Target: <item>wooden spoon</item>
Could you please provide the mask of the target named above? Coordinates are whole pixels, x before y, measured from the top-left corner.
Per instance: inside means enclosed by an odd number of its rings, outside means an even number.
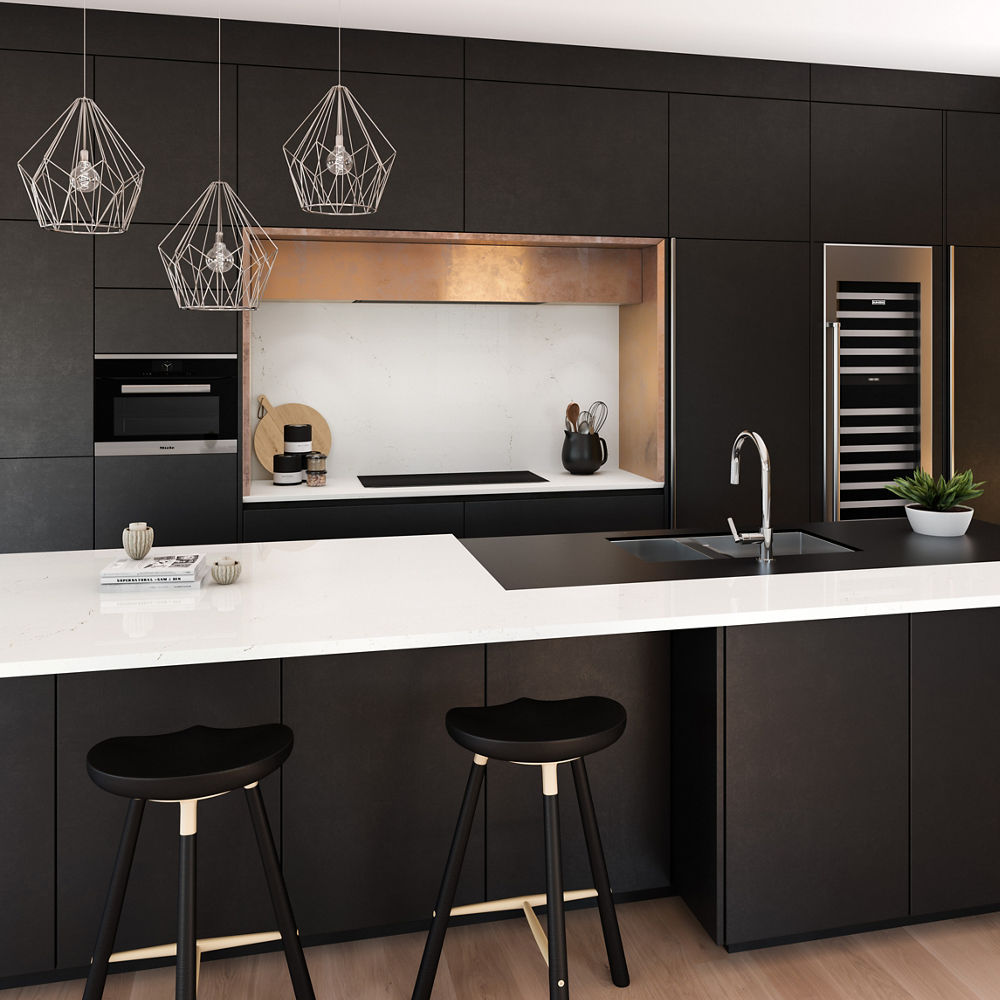
[[[571,402],[567,407],[566,414],[566,419],[570,422],[575,432],[577,429],[577,423],[580,412],[580,406],[575,402]]]

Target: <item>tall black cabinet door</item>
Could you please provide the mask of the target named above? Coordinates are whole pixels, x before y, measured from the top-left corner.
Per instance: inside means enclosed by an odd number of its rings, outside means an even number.
[[[991,484],[982,497],[974,501],[976,516],[994,522],[1000,522],[1000,490],[991,487],[1000,481],[1000,450],[997,446],[1000,424],[996,403],[996,388],[1000,381],[1000,354],[996,346],[997,317],[1000,313],[1000,249],[977,247],[956,247],[954,251],[954,314],[953,397],[954,467],[957,472],[972,468],[977,479]]]
[[[725,518],[731,514],[744,530],[756,530],[761,520],[759,468],[752,446],[745,446],[741,487],[729,487],[729,454],[736,435],[745,428],[762,434],[772,459],[772,518],[777,527],[809,518],[809,244],[794,243],[677,240],[675,248],[675,343],[674,398],[675,526],[697,530],[726,530]]]
[[[447,710],[458,705],[480,705],[483,698],[483,646],[453,647],[285,659],[283,670],[283,720],[295,731],[296,749],[284,769],[284,868],[302,935],[338,933],[430,920],[472,758],[450,739],[443,723]],[[459,887],[459,904],[483,899],[483,808],[480,804]]]
[[[1000,904],[1000,866],[997,859],[997,845],[1000,840],[1000,800],[996,779],[1000,742],[996,721],[1000,712],[1000,677],[993,652],[1000,627],[1000,609],[982,609],[912,615],[911,737],[911,872],[912,914],[918,915]]]
[[[725,799],[726,944],[731,946],[903,918],[908,913],[908,717],[908,617],[895,616],[738,627],[726,631]]]
[[[57,679],[56,772],[57,798],[56,851],[58,968],[80,968],[89,962],[128,801],[98,789],[87,775],[85,760],[90,746],[109,737],[180,730],[195,724],[227,727],[277,722],[280,716],[279,662],[253,661],[60,675]],[[259,856],[241,791],[206,801],[199,806],[198,936],[228,935],[272,929],[274,924]],[[146,809],[116,947],[128,949],[176,941],[178,806],[151,803]],[[280,774],[261,782],[276,838],[280,835],[279,796]],[[123,642],[130,624],[123,617]]]
[[[947,171],[946,182],[947,242],[954,244],[1000,245],[1000,201],[996,197],[995,186],[992,181],[1000,170],[1000,115],[948,111],[946,138]]]

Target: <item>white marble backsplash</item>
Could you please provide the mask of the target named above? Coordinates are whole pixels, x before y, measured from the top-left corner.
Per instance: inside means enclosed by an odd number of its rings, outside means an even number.
[[[251,398],[264,393],[273,405],[292,402],[309,404],[325,416],[332,429],[331,472],[380,474],[550,468],[559,465],[566,403],[575,399],[583,408],[601,398],[611,411],[602,433],[609,446],[609,469],[618,466],[618,306],[558,305],[267,302],[253,316],[251,355]],[[255,462],[255,479],[266,475]],[[257,425],[254,404],[251,425]]]

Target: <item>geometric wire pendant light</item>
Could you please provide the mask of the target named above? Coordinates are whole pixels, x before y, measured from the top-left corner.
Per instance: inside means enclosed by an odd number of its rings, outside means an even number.
[[[346,86],[341,84],[340,49],[340,27],[338,27],[338,83],[330,89],[284,144],[283,151],[300,206],[305,211],[317,214],[340,215],[373,214],[378,208],[396,157],[396,150]]]
[[[277,246],[265,233],[229,184],[221,179],[221,15],[218,20],[218,178],[210,184],[160,243],[158,249],[178,306],[182,309],[206,311],[244,311],[257,309],[277,255]]]
[[[83,24],[84,95],[73,102],[18,161],[18,168],[40,227],[54,231],[95,235],[123,233],[128,229],[140,194],[145,167],[94,101],[86,95],[86,10],[84,6]]]

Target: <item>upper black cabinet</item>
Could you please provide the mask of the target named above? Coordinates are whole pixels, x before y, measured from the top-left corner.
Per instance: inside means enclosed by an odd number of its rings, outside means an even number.
[[[946,147],[947,151],[947,243],[972,245],[1000,245],[1000,205],[994,181],[1000,169],[1000,114],[948,113],[947,119]]]
[[[679,94],[670,98],[670,222],[672,235],[718,238],[805,240],[809,239],[809,104],[802,102],[735,98]]]
[[[812,238],[821,241],[911,244],[941,243],[942,235],[942,113],[938,111],[814,103],[812,107]]]
[[[436,78],[344,73],[344,82],[398,151],[379,210],[374,215],[336,216],[307,213],[299,208],[282,150],[284,143],[336,80],[336,74],[329,72],[241,67],[239,90],[241,132],[239,162],[241,195],[262,225],[272,227],[396,229],[401,230],[458,231],[462,230],[462,81]]]
[[[471,81],[466,84],[466,231],[481,232],[642,236],[664,236],[667,231],[667,98],[665,94]]]
[[[215,64],[146,59],[142,60],[98,57],[95,68],[96,100],[146,167],[143,185],[134,217],[136,221],[175,224],[211,181],[218,179],[217,70]],[[222,179],[236,187],[236,136],[235,67],[222,66]]]
[[[94,344],[96,353],[193,353],[237,353],[240,330],[238,318],[230,311],[179,310],[172,292],[165,289],[95,289],[95,333]]]
[[[744,450],[742,487],[728,486],[729,456],[733,440],[742,428],[761,432],[772,454],[773,520],[778,527],[809,519],[809,248],[807,244],[680,240],[676,242],[675,333],[675,527],[695,529],[725,528],[725,518],[731,514],[744,530],[757,529],[761,516],[758,462],[751,445]]]

